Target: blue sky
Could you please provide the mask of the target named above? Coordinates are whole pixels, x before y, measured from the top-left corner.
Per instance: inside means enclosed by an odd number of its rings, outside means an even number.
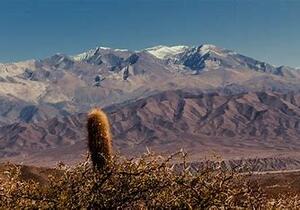
[[[300,1],[282,0],[259,0],[255,1],[243,0],[115,0],[0,0],[0,62],[6,62],[37,58],[43,58],[58,52],[69,54],[75,54],[96,46],[107,46],[115,48],[125,48],[136,50],[160,44],[169,45],[183,44],[190,45],[199,45],[203,43],[210,43],[222,47],[234,50],[241,53],[277,65],[288,65],[300,68]]]

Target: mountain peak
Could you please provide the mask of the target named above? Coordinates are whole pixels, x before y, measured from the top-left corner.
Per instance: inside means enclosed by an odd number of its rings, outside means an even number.
[[[226,56],[226,54],[235,54],[235,53],[229,50],[223,49],[211,44],[202,44],[204,45],[200,45],[197,49],[198,52],[203,55],[209,53],[213,53],[219,56],[223,56],[222,57]]]
[[[206,50],[213,50],[218,49],[217,46],[210,44],[203,44],[199,46],[199,49]]]
[[[76,61],[80,61],[87,60],[91,57],[96,55],[101,51],[109,51],[122,52],[126,52],[130,50],[124,49],[112,49],[114,48],[99,46],[101,47],[98,47],[94,48],[82,53],[72,56],[72,58]]]
[[[182,53],[190,47],[183,45],[171,46],[159,45],[150,48],[146,48],[144,51],[145,51],[160,59],[165,59],[171,57],[169,56],[174,56],[178,54]]]
[[[87,59],[92,56],[96,54],[99,51],[100,47],[96,47],[96,48],[88,50],[88,51],[72,56],[72,58],[76,61],[81,61]]]

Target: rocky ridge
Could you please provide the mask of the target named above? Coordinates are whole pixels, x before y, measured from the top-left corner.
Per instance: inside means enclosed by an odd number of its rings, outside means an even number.
[[[284,66],[278,67],[241,55],[233,51],[210,45],[201,45],[197,47],[178,46],[170,47],[159,46],[137,52],[99,47],[76,56],[58,54],[42,60],[36,60],[0,65],[0,158],[5,159],[26,160],[30,161],[46,159],[55,161],[62,157],[67,161],[80,159],[80,155],[85,149],[85,113],[92,107],[98,106],[106,109],[111,118],[116,148],[123,153],[129,155],[145,151],[146,146],[159,152],[172,151],[182,148],[189,150],[193,159],[203,158],[213,151],[222,155],[226,158],[251,157],[256,154],[262,157],[291,154],[296,156],[299,149],[300,130],[300,119],[299,70]]]

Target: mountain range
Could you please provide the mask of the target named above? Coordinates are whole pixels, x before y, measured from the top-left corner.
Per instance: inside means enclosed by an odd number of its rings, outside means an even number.
[[[114,147],[116,151],[129,156],[133,156],[145,151],[147,147],[160,153],[170,153],[182,148],[188,151],[192,160],[204,159],[213,153],[221,154],[225,159],[292,157],[298,159],[300,148],[300,70],[286,66],[276,66],[212,45],[201,45],[196,47],[182,46],[158,46],[139,51],[99,47],[74,56],[59,54],[40,60],[30,60],[21,62],[0,64],[0,161],[9,160],[39,165],[52,165],[60,160],[71,163],[81,160],[86,149],[86,137],[85,124],[87,111],[94,107],[101,107],[109,114],[114,138]]]

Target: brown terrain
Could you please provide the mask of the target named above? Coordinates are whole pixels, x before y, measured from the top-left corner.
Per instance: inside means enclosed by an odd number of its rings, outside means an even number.
[[[74,57],[58,54],[47,59],[0,65],[0,160],[43,166],[54,166],[59,160],[72,164],[83,159],[86,149],[86,112],[93,107],[101,107],[109,114],[114,138],[115,151],[128,156],[134,156],[146,151],[147,147],[159,153],[172,153],[182,148],[190,154],[190,160],[194,162],[205,160],[216,154],[221,156],[230,167],[242,163],[255,163],[257,170],[300,169],[300,97],[299,70],[284,66],[276,67],[233,52],[210,45],[204,45],[194,48],[186,48],[176,54],[162,56],[154,50],[135,52],[98,48]]]
[[[238,164],[241,159],[245,162],[247,159],[252,160],[259,159],[257,170],[292,169],[299,167],[300,163],[297,159],[300,146],[298,141],[299,131],[300,109],[298,108],[300,101],[300,95],[291,94],[287,95],[264,92],[244,93],[232,96],[224,95],[216,92],[206,93],[191,91],[168,91],[135,101],[111,106],[106,109],[110,117],[114,139],[115,149],[123,154],[130,155],[137,155],[145,151],[147,147],[155,151],[166,153],[172,153],[182,148],[189,152],[191,160],[207,159],[215,153],[230,161],[230,164]],[[6,151],[22,151],[23,161],[27,161],[26,157],[31,150],[33,144],[41,146],[42,152],[28,155],[30,158],[34,157],[34,164],[54,163],[60,160],[69,162],[80,160],[85,150],[85,141],[86,135],[85,126],[86,114],[78,114],[60,120],[56,118],[44,122],[16,124],[5,129],[6,132],[1,132],[2,135],[10,135],[15,142],[24,142],[24,144],[12,144],[11,148],[7,146]],[[60,149],[46,149],[55,145],[60,145]],[[45,139],[42,134],[47,134]]]
[[[276,172],[272,172],[258,173],[250,175],[245,176],[245,178],[253,181],[259,185],[263,190],[267,197],[274,198],[280,198],[283,194],[290,195],[300,195],[300,171],[282,172],[278,171]],[[21,166],[21,170],[20,177],[21,180],[28,181],[33,180],[39,183],[43,186],[47,186],[48,180],[49,175],[55,176],[57,177],[62,175],[62,172],[56,169],[51,169],[43,167],[27,166]],[[4,181],[8,178],[4,174],[6,170],[8,170],[11,165],[5,164],[0,164],[0,180]]]

